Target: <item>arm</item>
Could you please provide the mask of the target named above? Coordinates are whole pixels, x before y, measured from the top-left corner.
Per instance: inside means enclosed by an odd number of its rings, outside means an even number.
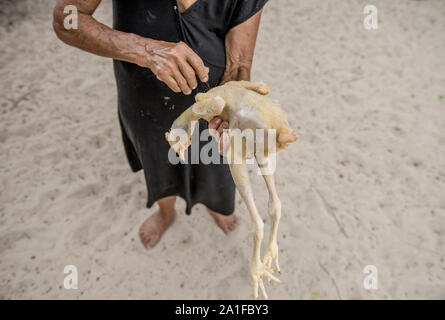
[[[239,25],[229,30],[225,38],[226,56],[226,67],[222,78],[221,85],[229,81],[250,80],[250,75],[256,42],[262,10],[256,13],[256,14],[246,21]]]
[[[223,84],[229,81],[234,81],[245,80],[250,81],[250,75],[256,42],[262,10],[261,10],[246,21],[229,30],[225,38],[226,56],[226,67],[221,82]],[[215,138],[220,141],[220,152],[223,153],[224,148],[223,143],[224,139],[219,139],[223,134],[223,130],[229,128],[228,122],[222,122],[221,118],[216,117],[210,121],[209,126],[210,129],[214,129],[220,134]]]
[[[185,44],[181,42],[175,43],[154,40],[142,37],[135,34],[122,32],[112,29],[91,17],[102,0],[57,0],[53,13],[53,27],[59,39],[68,44],[94,54],[136,64],[150,69],[157,77],[161,81],[165,82],[173,91],[188,94],[197,86],[196,75],[205,83],[208,79],[208,69],[204,65],[202,59]],[[75,5],[78,11],[78,29],[72,29],[68,30],[64,28],[64,21],[65,17],[64,8],[68,5]]]

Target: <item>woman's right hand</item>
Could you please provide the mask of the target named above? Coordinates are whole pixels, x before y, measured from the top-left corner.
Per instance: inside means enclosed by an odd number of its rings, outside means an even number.
[[[175,92],[182,92],[187,95],[191,93],[197,86],[197,75],[202,82],[207,82],[209,70],[204,64],[202,60],[188,45],[183,42],[170,42],[148,39],[147,44],[145,46],[146,57],[137,63],[141,66],[147,67],[156,75],[157,79],[165,83],[169,88]]]
[[[204,64],[201,58],[188,46],[182,42],[165,42],[142,37],[136,34],[123,32],[112,29],[91,17],[102,0],[57,0],[53,13],[53,27],[58,37],[63,41],[68,44],[98,55],[137,64],[143,67],[150,68],[160,81],[164,82],[175,92],[182,92],[189,95],[197,86],[196,74],[202,82],[207,82],[209,70]],[[78,29],[65,29],[64,24],[67,15],[65,9],[67,5],[75,5],[78,11]]]

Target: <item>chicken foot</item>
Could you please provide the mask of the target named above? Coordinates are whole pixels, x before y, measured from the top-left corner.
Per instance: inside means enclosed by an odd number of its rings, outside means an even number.
[[[262,261],[268,268],[274,272],[279,272],[280,274],[280,269],[278,261],[278,254],[277,235],[278,227],[281,215],[281,202],[278,196],[275,184],[273,172],[272,174],[269,167],[269,158],[261,156],[257,154],[256,159],[260,170],[268,189],[269,194],[268,209],[268,213],[271,220],[271,226],[269,238],[269,242],[266,248]],[[272,269],[272,263],[276,264]],[[268,283],[270,283],[270,278],[268,278]]]

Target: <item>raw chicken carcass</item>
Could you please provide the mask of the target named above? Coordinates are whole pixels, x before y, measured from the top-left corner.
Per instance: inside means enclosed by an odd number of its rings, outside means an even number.
[[[277,231],[281,213],[281,203],[278,197],[274,181],[274,176],[270,169],[271,163],[271,156],[276,152],[285,148],[287,144],[296,141],[297,137],[288,122],[285,113],[268,97],[269,89],[266,84],[246,81],[232,81],[220,86],[213,88],[207,92],[197,94],[195,98],[196,102],[175,120],[170,131],[166,133],[166,138],[180,157],[184,160],[184,152],[189,145],[196,121],[202,118],[208,121],[218,116],[229,124],[228,136],[230,140],[225,143],[224,154],[229,160],[231,174],[238,190],[247,206],[248,210],[255,225],[253,255],[250,267],[250,273],[252,280],[255,300],[258,296],[258,287],[267,299],[267,297],[262,278],[282,282],[272,274],[280,271],[278,260]],[[272,221],[269,241],[262,259],[260,259],[261,244],[263,237],[264,224],[255,204],[246,166],[246,159],[255,156],[258,166],[267,186],[269,194],[268,211]],[[186,139],[179,139],[176,129],[183,129],[187,134]],[[253,134],[243,134],[247,131]],[[257,131],[261,128],[265,131]],[[241,143],[240,147],[235,144]]]

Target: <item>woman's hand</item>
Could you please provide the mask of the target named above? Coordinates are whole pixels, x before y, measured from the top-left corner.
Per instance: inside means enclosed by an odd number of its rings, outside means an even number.
[[[167,84],[173,91],[188,94],[197,86],[196,74],[202,82],[207,82],[209,69],[205,67],[201,58],[183,42],[176,43],[160,41],[142,37],[132,33],[127,33],[112,29],[94,19],[93,14],[102,0],[57,0],[53,13],[53,27],[58,37],[63,41],[68,44],[98,55],[137,64],[143,67],[150,68],[159,80]],[[78,11],[78,29],[66,29],[63,24],[66,17],[64,9],[67,5],[75,5]]]
[[[214,137],[219,144],[219,152],[221,155],[225,155],[227,148],[229,144],[229,139],[228,135],[222,130],[230,128],[229,127],[229,123],[226,121],[222,121],[221,117],[214,117],[209,123],[209,129],[211,129],[216,130],[218,134],[214,135]]]
[[[254,51],[262,10],[261,10],[246,21],[228,31],[225,39],[226,55],[226,66],[224,74],[221,81],[221,84],[231,81],[250,80],[250,73]],[[228,122],[224,121],[219,117],[216,117],[209,122],[209,128],[217,131],[219,134],[215,137],[219,143],[220,154],[225,155],[230,140],[227,134],[223,134],[223,130],[229,128]]]
[[[136,63],[142,66],[150,68],[152,72],[156,75],[159,80],[167,84],[172,91],[177,92],[182,92],[187,95],[191,93],[197,86],[197,75],[202,82],[207,82],[209,70],[204,64],[202,60],[188,45],[183,42],[169,42],[147,39],[147,43],[145,46],[146,56]]]

